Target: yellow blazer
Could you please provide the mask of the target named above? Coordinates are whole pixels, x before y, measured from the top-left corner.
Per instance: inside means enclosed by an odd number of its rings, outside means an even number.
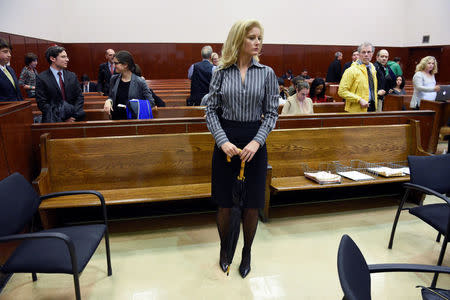
[[[345,71],[339,85],[338,93],[340,97],[344,98],[346,102],[345,105],[345,111],[353,113],[367,112],[367,107],[362,109],[359,103],[359,99],[362,98],[368,102],[369,96],[369,87],[367,70],[366,66],[359,61],[356,61]],[[374,82],[375,107],[377,107],[377,83],[376,70],[373,64],[370,63],[371,74]]]

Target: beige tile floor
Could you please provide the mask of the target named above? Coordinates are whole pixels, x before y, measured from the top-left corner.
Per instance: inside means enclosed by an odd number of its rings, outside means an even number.
[[[213,214],[169,217],[138,221],[130,221],[111,224],[111,238],[113,277],[106,277],[105,249],[102,243],[80,278],[83,299],[121,299],[140,300],[185,299],[342,299],[342,293],[338,279],[336,263],[338,245],[342,234],[347,233],[355,240],[369,263],[402,262],[432,264],[436,262],[441,245],[435,242],[436,233],[430,227],[406,213],[401,215],[393,250],[387,250],[387,243],[396,207],[392,205],[381,207],[370,202],[377,200],[366,200],[309,205],[301,205],[272,209],[272,217],[269,223],[260,223],[252,252],[252,271],[246,279],[242,279],[237,270],[240,259],[241,238],[229,278],[219,269],[218,262],[219,245]],[[33,284],[30,274],[15,274],[0,295],[0,299],[74,299],[72,276],[68,275],[52,274],[38,274],[39,280]],[[373,274],[372,279],[373,299],[420,299],[420,292],[414,285],[429,285],[432,275],[411,273]],[[450,288],[450,275],[442,275],[437,286]],[[450,265],[450,257],[448,251],[443,265]],[[425,201],[436,201],[430,197]]]

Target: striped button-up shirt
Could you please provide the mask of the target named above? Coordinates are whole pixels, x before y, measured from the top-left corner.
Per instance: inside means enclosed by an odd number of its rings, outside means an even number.
[[[270,131],[276,126],[279,93],[277,80],[274,71],[269,67],[252,60],[251,66],[248,69],[243,84],[242,81],[240,71],[235,63],[228,68],[215,71],[211,80],[209,93],[207,96],[206,120],[207,126],[214,137],[217,145],[220,148],[224,143],[229,141],[224,131],[221,126],[217,112],[218,108],[222,108],[222,118],[234,121],[249,122],[262,120],[262,124],[253,140],[257,141],[260,145],[264,145],[266,139]]]

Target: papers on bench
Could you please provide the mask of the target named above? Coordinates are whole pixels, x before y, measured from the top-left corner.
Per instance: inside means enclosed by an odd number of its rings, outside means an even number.
[[[405,174],[409,174],[409,168],[407,167],[399,168],[379,167],[374,167],[372,168],[367,168],[367,170],[376,174],[386,177],[394,177],[405,176]]]
[[[357,171],[347,171],[343,172],[338,172],[338,174],[342,176],[350,179],[356,181],[372,180],[374,179],[373,177]]]
[[[329,172],[321,171],[317,172],[304,172],[304,176],[307,178],[312,180],[320,184],[328,184],[341,183],[341,179],[342,179],[340,175],[333,174]]]

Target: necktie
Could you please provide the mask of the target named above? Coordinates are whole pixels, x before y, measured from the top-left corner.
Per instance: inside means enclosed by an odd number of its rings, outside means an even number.
[[[62,79],[62,73],[60,72],[56,73],[59,75],[59,83],[62,95],[64,101],[66,101],[65,89],[63,80]]]
[[[110,64],[110,71],[112,75],[114,73],[114,69],[112,64]]]
[[[374,84],[372,75],[370,69],[370,65],[368,66],[367,67],[368,80],[369,86],[369,95],[370,93],[369,102],[369,106],[368,111],[375,111],[375,101],[374,88]]]
[[[15,89],[16,87],[14,81],[11,74],[9,72],[6,67],[6,65],[3,69],[4,72],[7,77],[11,82],[14,87]]]
[[[85,85],[84,88],[84,92],[89,92],[89,85]]]

